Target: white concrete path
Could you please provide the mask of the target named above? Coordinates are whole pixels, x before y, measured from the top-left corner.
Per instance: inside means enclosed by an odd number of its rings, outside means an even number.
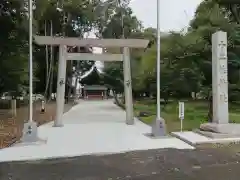
[[[135,125],[125,125],[125,112],[114,104],[110,99],[105,101],[81,101],[68,112],[64,116],[64,127],[60,128],[52,127],[53,122],[43,125],[38,128],[39,132],[39,137],[48,141],[44,144],[27,145],[20,145],[0,150],[0,162],[7,161],[16,161],[29,160],[46,159],[62,157],[71,157],[92,154],[119,153],[128,151],[164,148],[193,149],[193,147],[182,141],[174,137],[171,137],[159,139],[151,139],[144,134],[151,132],[151,128],[138,120],[135,121]]]

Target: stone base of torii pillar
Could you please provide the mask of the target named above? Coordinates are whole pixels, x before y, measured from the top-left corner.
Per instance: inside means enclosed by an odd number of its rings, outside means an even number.
[[[229,123],[225,124],[210,123],[206,123],[201,125],[199,130],[196,130],[196,132],[211,138],[231,138],[240,137],[240,124]]]
[[[23,132],[22,132],[23,134],[20,140],[15,146],[21,146],[37,144],[43,144],[47,143],[47,140],[40,139],[38,136],[38,130],[37,123],[33,121],[34,122],[28,122],[24,124]]]
[[[151,136],[155,137],[156,138],[161,137],[165,137],[167,134],[165,120],[162,118],[158,119],[157,118],[154,122],[153,120],[152,128],[152,132]]]
[[[228,97],[228,71],[227,48],[227,32],[218,31],[212,35],[212,97],[213,97],[212,116],[213,118],[211,123],[205,123],[200,126],[200,129],[195,131],[201,134],[213,138],[221,138],[240,137],[240,124],[229,123]]]

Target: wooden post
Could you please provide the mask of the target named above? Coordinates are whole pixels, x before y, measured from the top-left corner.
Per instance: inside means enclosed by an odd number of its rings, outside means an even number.
[[[45,113],[45,101],[43,99],[41,102],[41,113]]]
[[[14,117],[18,116],[17,115],[16,107],[17,109],[16,104],[16,99],[12,99],[11,102],[11,106],[12,116]]]

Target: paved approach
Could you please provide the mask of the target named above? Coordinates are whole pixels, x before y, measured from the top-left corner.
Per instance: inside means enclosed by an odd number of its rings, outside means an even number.
[[[28,146],[24,145],[17,145],[17,146],[0,150],[0,162],[7,161],[18,161],[44,159],[63,157],[72,157],[93,154],[97,154],[120,153],[129,151],[153,149],[166,148],[193,149],[193,147],[182,141],[174,137],[159,139],[152,139],[146,136],[146,134],[151,132],[151,128],[147,125],[137,120],[135,121],[135,125],[125,125],[125,112],[114,104],[112,100],[107,100],[105,101],[80,101],[78,105],[74,106],[71,110],[64,114],[64,127],[59,128],[53,127],[52,128],[53,122],[43,125],[39,127],[39,135],[41,139],[47,140],[47,144],[37,144]]]
[[[111,101],[94,102],[88,101],[83,101],[64,115],[65,128],[52,128],[52,123],[39,127],[41,138],[48,138],[48,144],[42,145],[13,147],[0,151],[0,160],[5,161],[13,159],[18,160],[31,159],[31,161],[9,162],[0,162],[0,180],[64,180],[184,180],[211,180],[215,179],[222,180],[238,180],[240,176],[239,165],[240,158],[238,153],[235,154],[212,149],[191,149],[192,147],[175,138],[159,139],[158,140],[150,139],[143,134],[150,132],[150,127],[136,120],[136,126],[129,126],[125,125],[125,116],[124,111],[113,105]],[[117,154],[101,155],[101,151],[103,153],[114,152]],[[49,159],[57,156],[62,158],[54,159]],[[120,152],[134,150],[134,151],[122,153]],[[67,156],[78,156],[76,157],[65,157]],[[43,160],[32,160],[38,158]],[[92,155],[83,155],[85,153]],[[146,149],[140,151],[138,149]]]

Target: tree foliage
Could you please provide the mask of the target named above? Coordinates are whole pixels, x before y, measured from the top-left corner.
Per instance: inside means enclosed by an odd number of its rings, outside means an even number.
[[[209,98],[211,95],[212,79],[212,56],[211,37],[214,32],[221,30],[227,32],[228,36],[228,41],[229,95],[230,102],[240,99],[238,95],[240,86],[239,40],[240,36],[239,20],[238,20],[240,11],[239,7],[240,1],[208,0],[204,0],[197,8],[194,17],[189,24],[189,27],[186,33],[180,32],[169,32],[161,33],[161,97],[167,100],[170,98],[187,98],[191,97],[192,92],[199,93],[205,98]],[[150,43],[149,47],[145,52],[141,51],[133,51],[131,57],[133,84],[133,89],[135,96],[143,94],[155,96],[156,94],[156,60],[157,56],[156,41],[156,30],[151,28],[146,29],[144,30],[141,25],[133,29],[128,35],[129,37],[150,39]],[[108,28],[103,32],[108,32],[108,37],[115,37],[120,38],[114,32],[120,34],[120,30],[111,30],[112,26],[110,22]],[[118,67],[119,73],[123,67],[119,67],[111,65],[111,66],[105,68],[107,72],[116,72]],[[123,79],[122,74],[118,73],[117,77]]]
[[[211,35],[219,30],[227,32],[228,36],[229,99],[232,101],[240,99],[239,95],[240,89],[240,55],[239,51],[240,39],[240,0],[204,0],[197,8],[194,17],[189,24],[187,32],[161,32],[161,97],[167,100],[170,98],[181,98],[190,97],[192,92],[201,93],[207,98],[211,95],[212,75]],[[50,35],[52,30],[52,35],[57,36],[64,36],[83,37],[85,33],[95,30],[97,36],[101,38],[141,38],[150,40],[149,46],[146,50],[138,49],[131,50],[131,65],[133,84],[133,93],[135,97],[141,96],[143,94],[154,96],[156,95],[156,59],[157,51],[156,38],[157,31],[153,28],[148,28],[144,29],[141,23],[133,13],[129,5],[129,0],[109,0],[105,1],[97,0],[65,0],[63,4],[59,4],[59,0],[36,0],[34,4],[34,33],[40,35]],[[7,91],[19,91],[27,85],[28,74],[28,18],[27,5],[26,1],[18,0],[1,0],[0,5],[1,9],[0,22],[5,25],[0,29],[1,36],[0,55],[0,93]],[[52,82],[56,81],[58,58],[58,48],[53,48],[53,62],[46,61],[46,48],[34,45],[34,59],[35,91],[44,92],[46,81],[46,72],[49,68],[51,63],[53,63],[52,74]],[[112,87],[115,91],[119,93],[123,92],[123,67],[122,63],[108,63],[104,64],[103,74],[99,77],[98,81],[104,80],[104,83]],[[79,71],[84,72],[89,70],[93,66],[93,61],[83,61],[79,63],[74,62],[72,65],[79,68]],[[120,53],[121,49],[112,49],[108,48],[103,50],[112,53]],[[95,83],[97,78],[97,70],[89,79]],[[76,52],[77,48],[69,47],[69,51]],[[68,67],[70,76],[72,72],[71,66]],[[53,84],[53,90],[57,87]],[[50,46],[47,49],[50,53]],[[60,12],[58,8],[63,8]]]
[[[0,22],[2,25],[0,32],[1,36],[0,37],[1,44],[0,45],[0,93],[6,91],[10,91],[19,92],[23,89],[27,79],[27,58],[28,58],[27,54],[27,50],[28,45],[26,40],[27,36],[24,26],[24,22],[26,17],[24,14],[22,1],[18,0],[4,0],[0,2]]]
[[[211,47],[211,35],[217,31],[220,30],[227,32],[228,36],[228,58],[230,96],[230,100],[236,100],[236,91],[238,91],[239,77],[239,53],[238,49],[239,35],[239,28],[238,21],[233,19],[231,13],[233,12],[227,8],[229,4],[222,5],[213,0],[206,0],[199,5],[192,20],[189,25],[187,33],[177,32],[171,32],[166,36],[162,36],[161,41],[161,97],[165,99],[190,97],[192,92],[201,92],[210,95],[212,80],[212,67],[211,60],[212,62]],[[145,92],[150,92],[155,94],[156,88],[151,88],[156,86],[156,43],[151,47],[153,48],[148,49],[141,59],[141,67],[139,80],[140,88],[145,89]],[[229,16],[226,15],[228,12]]]

